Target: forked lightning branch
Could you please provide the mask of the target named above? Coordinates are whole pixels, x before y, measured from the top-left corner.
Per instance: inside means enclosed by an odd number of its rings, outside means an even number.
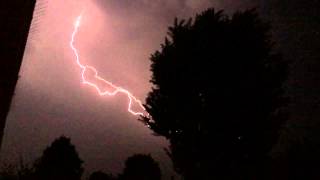
[[[132,93],[125,89],[121,87],[115,85],[111,82],[106,80],[103,78],[99,76],[98,72],[94,67],[87,65],[81,63],[79,54],[77,49],[74,45],[75,36],[77,35],[80,26],[82,15],[81,15],[79,16],[78,16],[74,24],[74,30],[72,33],[70,42],[70,46],[75,56],[76,63],[79,67],[81,70],[81,77],[82,83],[91,87],[95,89],[97,93],[101,96],[114,96],[120,93],[121,93],[127,96],[128,100],[128,105],[127,110],[132,114],[138,116],[144,116],[147,114],[143,105],[141,101],[134,96],[133,97]],[[102,82],[104,85],[109,87],[109,89],[107,90],[102,90],[102,86],[99,86],[101,83],[96,83],[96,81]],[[132,109],[133,104],[137,104],[141,111],[136,111]],[[86,75],[90,73],[93,74],[93,78],[87,78]]]

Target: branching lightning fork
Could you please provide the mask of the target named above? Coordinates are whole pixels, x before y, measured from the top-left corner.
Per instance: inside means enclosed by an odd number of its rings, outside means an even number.
[[[95,89],[100,96],[104,96],[106,95],[110,96],[114,96],[118,94],[118,93],[122,93],[126,95],[127,96],[129,101],[128,104],[128,112],[129,112],[134,115],[139,116],[146,116],[147,114],[143,105],[141,101],[134,96],[133,97],[132,93],[125,89],[121,87],[117,86],[110,82],[104,79],[98,75],[98,72],[94,67],[82,64],[80,60],[79,54],[77,49],[74,45],[74,40],[79,28],[82,16],[81,14],[76,20],[74,26],[74,30],[71,36],[70,45],[71,49],[72,49],[75,56],[77,65],[81,68],[81,75],[82,83],[87,85]],[[93,80],[87,79],[86,80],[85,73],[88,70],[92,70],[90,71],[94,72],[94,77],[98,80],[104,83],[109,86],[114,90],[111,91],[106,91],[108,90],[103,91]],[[135,103],[143,110],[141,111],[134,111],[132,108],[133,103]]]

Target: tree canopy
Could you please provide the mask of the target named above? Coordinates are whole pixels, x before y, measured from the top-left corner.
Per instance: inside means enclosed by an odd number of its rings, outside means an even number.
[[[83,162],[79,157],[74,145],[72,145],[69,138],[62,136],[53,142],[50,146],[45,149],[41,158],[36,162],[35,167],[35,174],[38,179],[55,180],[59,179],[60,180],[80,180],[83,172],[82,164]]]
[[[116,180],[116,179],[112,174],[108,174],[101,171],[97,171],[95,172],[94,172],[90,175],[89,180]]]
[[[286,78],[286,63],[278,53],[273,52],[273,44],[271,40],[269,24],[260,19],[254,9],[236,13],[230,17],[223,12],[209,9],[196,16],[194,20],[175,20],[174,25],[169,28],[168,35],[160,50],[151,55],[151,66],[153,87],[146,100],[145,108],[151,117],[142,119],[156,134],[163,136],[170,140],[170,149],[168,153],[172,159],[176,170],[188,179],[209,179],[213,177],[222,177],[226,179],[239,179],[250,176],[256,176],[252,172],[261,166],[260,162],[264,162],[268,153],[278,137],[278,131],[285,119],[279,108],[285,104],[286,99],[283,95],[283,83]]]
[[[161,180],[161,171],[159,166],[157,162],[149,155],[139,154],[135,154],[127,159],[125,163],[125,167],[122,174],[120,175],[119,179],[122,180]]]

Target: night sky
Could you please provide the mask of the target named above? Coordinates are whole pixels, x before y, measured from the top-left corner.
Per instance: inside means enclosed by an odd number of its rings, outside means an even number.
[[[282,51],[291,63],[291,73],[288,83],[287,93],[296,97],[291,105],[291,111],[295,111],[294,120],[300,122],[307,112],[301,109],[307,100],[312,108],[304,108],[315,113],[309,119],[303,121],[309,124],[319,117],[317,99],[320,88],[313,85],[320,79],[316,74],[319,69],[319,53],[315,54],[319,40],[319,25],[316,21],[317,13],[318,2],[310,0],[306,2],[297,0],[289,1],[237,0],[76,0],[61,0],[49,1],[41,0],[37,3],[46,6],[45,11],[37,12],[32,27],[33,31],[29,36],[15,96],[7,122],[0,159],[8,161],[17,161],[21,156],[27,162],[31,162],[41,155],[43,149],[59,136],[64,135],[70,137],[84,162],[86,170],[90,172],[101,169],[107,172],[118,173],[122,171],[124,160],[129,156],[135,153],[149,153],[160,163],[165,179],[173,174],[171,162],[163,150],[168,144],[164,138],[156,136],[134,116],[127,112],[127,98],[122,95],[114,97],[101,97],[91,88],[80,83],[80,69],[76,66],[73,54],[69,46],[69,42],[75,19],[83,11],[83,18],[79,32],[76,37],[75,45],[79,50],[82,61],[95,67],[99,72],[101,76],[129,90],[143,102],[151,86],[149,82],[151,74],[149,57],[156,50],[160,48],[166,34],[167,28],[173,23],[174,17],[189,17],[209,7],[224,9],[228,13],[247,8],[258,7],[258,11],[266,18],[273,21],[273,31],[278,50]]]

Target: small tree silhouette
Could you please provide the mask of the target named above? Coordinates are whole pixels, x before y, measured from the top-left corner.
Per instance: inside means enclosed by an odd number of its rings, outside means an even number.
[[[141,119],[156,133],[163,136],[170,140],[170,149],[168,153],[173,161],[176,171],[180,173],[187,179],[239,179],[255,176],[263,167],[267,159],[267,155],[278,136],[278,130],[285,120],[279,109],[285,102],[282,85],[286,77],[286,64],[278,54],[272,52],[272,44],[269,33],[270,26],[260,19],[254,10],[236,13],[230,18],[221,11],[217,12],[212,8],[196,16],[195,20],[181,21],[175,20],[174,26],[169,27],[169,36],[161,46],[161,51],[156,51],[151,57],[151,70],[153,74],[151,81],[154,85],[146,100],[146,109],[152,118],[145,118]]]
[[[45,149],[42,156],[35,164],[35,173],[37,178],[42,180],[80,180],[83,172],[82,164],[83,162],[79,157],[74,145],[72,145],[69,138],[62,136],[54,141],[51,145]]]
[[[124,173],[120,175],[119,179],[122,180],[160,180],[161,178],[161,171],[158,164],[150,155],[137,154],[128,158],[125,163],[125,167],[123,172]]]

